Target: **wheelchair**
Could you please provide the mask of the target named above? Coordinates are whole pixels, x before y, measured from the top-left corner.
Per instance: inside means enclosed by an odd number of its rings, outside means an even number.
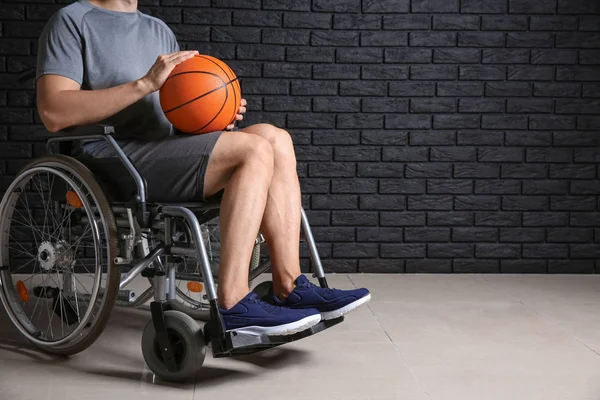
[[[151,319],[143,331],[141,344],[144,361],[156,375],[166,381],[183,381],[191,379],[200,372],[208,347],[212,348],[213,358],[250,354],[309,336],[342,322],[344,317],[323,321],[309,329],[289,336],[259,336],[227,331],[217,304],[219,249],[218,233],[219,195],[205,202],[172,204],[155,202],[148,198],[146,183],[114,138],[115,128],[108,126],[86,126],[66,130],[53,135],[46,142],[47,154],[27,164],[9,186],[0,203],[0,298],[10,320],[26,339],[43,351],[60,356],[71,356],[90,347],[103,331],[114,307],[142,307],[150,301]],[[301,240],[306,243],[316,277],[322,287],[329,287],[304,208],[301,213]],[[104,140],[115,150],[116,158],[94,159],[71,154],[73,143],[87,140]],[[269,257],[260,251],[266,240],[258,233],[249,267],[249,285],[270,268]],[[139,295],[126,287],[139,275],[148,280],[149,288]],[[272,282],[267,281],[255,286],[252,290],[265,299],[272,297]],[[17,77],[20,82],[34,78],[34,70],[29,70]],[[197,320],[206,322],[202,329]]]

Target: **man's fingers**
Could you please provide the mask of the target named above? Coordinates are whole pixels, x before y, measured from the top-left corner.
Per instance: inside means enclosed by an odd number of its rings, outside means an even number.
[[[245,107],[247,104],[247,103],[246,99],[241,99],[241,107]]]
[[[236,121],[239,121],[243,120],[243,115],[239,114],[237,114],[236,117]]]
[[[239,114],[242,114],[246,113],[247,110],[246,107],[242,107],[244,106],[240,107],[239,112]]]

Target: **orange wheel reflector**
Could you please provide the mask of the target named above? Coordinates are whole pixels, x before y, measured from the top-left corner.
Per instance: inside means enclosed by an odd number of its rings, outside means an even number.
[[[66,200],[68,204],[77,209],[82,208],[83,204],[81,200],[77,194],[73,191],[67,191],[66,194]]]
[[[197,293],[201,293],[203,289],[203,285],[201,283],[197,282],[191,282],[191,281],[187,283],[187,287],[190,292]]]
[[[22,281],[18,281],[16,285],[17,290],[19,295],[23,302],[27,302],[29,299],[28,291],[25,285]]]

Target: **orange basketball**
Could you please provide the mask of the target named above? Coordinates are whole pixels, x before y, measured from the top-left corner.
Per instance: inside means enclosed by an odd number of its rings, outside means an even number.
[[[240,107],[241,95],[241,89],[238,79],[230,67],[219,59],[205,55],[197,55],[176,66],[171,73],[160,90],[160,99],[161,107],[167,118],[178,130],[191,134],[200,134],[223,130],[234,121]]]

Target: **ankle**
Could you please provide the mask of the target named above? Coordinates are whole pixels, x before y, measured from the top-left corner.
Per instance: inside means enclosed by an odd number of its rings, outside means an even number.
[[[240,290],[240,291],[228,293],[218,293],[218,304],[221,309],[228,310],[232,308],[240,302],[249,292],[249,290],[244,291]]]

